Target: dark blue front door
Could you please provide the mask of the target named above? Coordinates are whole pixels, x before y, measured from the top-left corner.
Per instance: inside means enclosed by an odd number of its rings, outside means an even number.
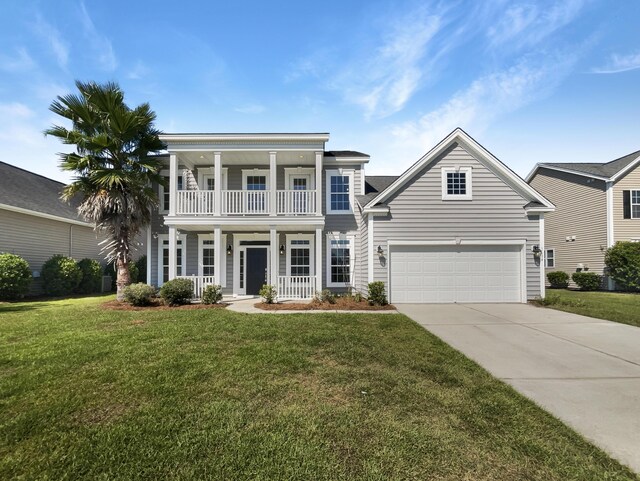
[[[246,295],[258,295],[262,286],[267,283],[267,249],[263,247],[255,248],[246,248],[246,254],[247,258],[246,275],[247,279],[246,284]]]

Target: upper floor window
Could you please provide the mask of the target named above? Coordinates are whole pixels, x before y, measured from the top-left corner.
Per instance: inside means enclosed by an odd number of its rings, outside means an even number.
[[[442,168],[442,200],[472,200],[472,172],[471,168],[466,167],[464,168]]]
[[[633,190],[622,190],[623,198],[623,219],[636,219],[640,218],[640,189]]]
[[[166,213],[170,208],[170,178],[168,175],[164,175],[163,178],[166,183],[166,188],[160,184],[159,189],[159,198],[161,202],[162,211]],[[183,175],[177,175],[177,190],[183,190],[184,188]]]
[[[545,252],[545,267],[548,268],[554,268],[555,266],[555,250],[553,249],[546,249]]]
[[[352,212],[353,198],[354,170],[327,170],[327,207],[326,209],[327,213],[348,213]]]
[[[640,218],[640,190],[632,190],[631,193],[631,217],[634,218]]]

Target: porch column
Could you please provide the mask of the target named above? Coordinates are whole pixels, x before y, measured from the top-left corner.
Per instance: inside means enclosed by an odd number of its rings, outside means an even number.
[[[322,268],[323,264],[322,247],[323,240],[322,235],[322,228],[316,228],[315,241],[315,265],[316,287],[316,291],[322,291],[323,288],[322,283]]]
[[[178,161],[176,153],[170,153],[170,165],[169,188],[170,197],[169,208],[169,215],[174,216],[176,215],[177,185],[178,169]]]
[[[214,152],[214,215],[218,216],[221,215],[222,201],[222,190],[223,186],[222,179],[221,152]]]
[[[171,280],[175,278],[177,274],[177,229],[173,226],[169,226],[168,232],[169,250],[169,264],[168,268],[169,280]]]
[[[322,178],[323,156],[323,152],[315,152],[315,174],[316,204],[316,215],[321,216],[322,214]]]
[[[277,232],[275,226],[270,226],[270,275],[269,284],[273,285],[277,287],[278,282],[279,262],[279,250],[278,237]]]
[[[276,158],[276,152],[269,152],[270,164],[270,215],[273,216],[277,215],[277,181]]]
[[[222,246],[222,236],[220,227],[216,227],[214,230],[214,271],[215,283],[222,286],[222,275],[223,255],[225,255],[226,250],[226,246]],[[218,184],[216,180],[216,188]]]

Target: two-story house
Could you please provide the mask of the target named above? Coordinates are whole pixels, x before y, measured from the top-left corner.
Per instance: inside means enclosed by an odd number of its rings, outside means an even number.
[[[538,163],[525,180],[557,206],[557,210],[546,217],[544,265],[547,271],[561,270],[570,273],[578,271],[589,271],[606,275],[604,260],[606,249],[619,241],[640,241],[640,150],[606,163]],[[613,288],[612,282],[606,282],[609,289]]]
[[[148,231],[148,277],[156,286],[176,277],[186,276],[194,281],[197,296],[205,284],[221,284],[224,294],[235,296],[256,295],[264,283],[275,285],[280,299],[308,299],[324,288],[341,291],[353,288],[365,292],[368,281],[379,280],[385,282],[392,302],[523,302],[541,294],[543,270],[536,258],[540,248],[543,213],[554,209],[550,203],[464,132],[458,128],[400,176],[364,176],[369,156],[356,151],[325,151],[328,133],[270,134],[165,134],[160,137],[167,145],[166,167],[167,189],[157,186],[161,208]]]

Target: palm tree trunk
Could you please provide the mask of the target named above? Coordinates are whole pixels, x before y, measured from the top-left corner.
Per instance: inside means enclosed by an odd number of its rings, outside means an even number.
[[[129,268],[129,264],[128,260],[122,258],[118,258],[116,262],[117,274],[116,286],[117,288],[117,301],[124,301],[124,288],[131,283]]]

